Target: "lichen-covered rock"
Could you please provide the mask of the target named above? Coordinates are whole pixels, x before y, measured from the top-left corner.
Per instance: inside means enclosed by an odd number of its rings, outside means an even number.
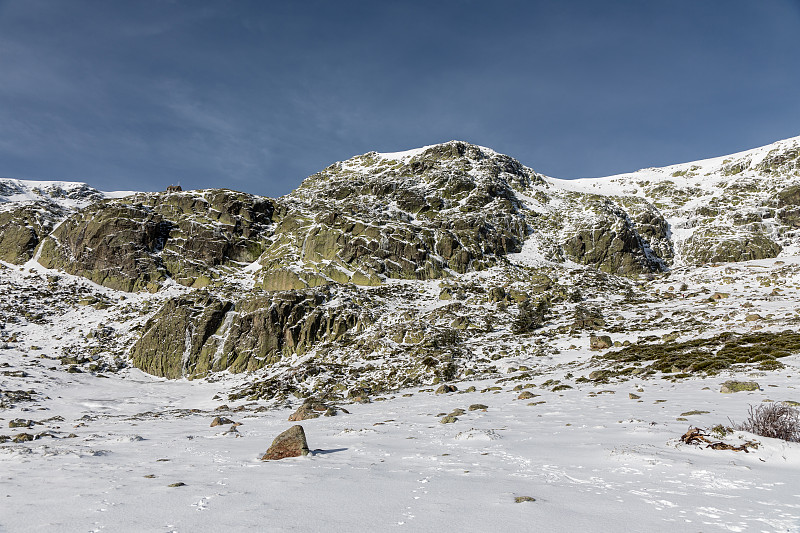
[[[155,290],[167,276],[184,285],[206,285],[214,275],[216,267],[237,262],[253,262],[262,253],[264,239],[268,236],[273,206],[270,200],[223,189],[210,189],[175,193],[143,193],[124,198],[99,202],[69,217],[43,243],[39,261],[44,267],[61,269],[73,274],[80,275],[105,286],[124,291]]]
[[[40,240],[52,227],[53,216],[48,216],[43,214],[40,206],[32,206],[28,205],[5,211],[0,212],[0,260],[16,264],[22,264],[31,258]],[[44,211],[48,214],[52,215],[55,213]]]
[[[732,234],[728,228],[708,228],[701,230],[695,231],[690,237],[678,244],[684,261],[689,264],[699,265],[708,263],[729,262],[774,258],[781,252],[782,247],[763,233],[752,231],[742,231]]]
[[[586,207],[592,215],[590,219],[573,225],[571,236],[562,244],[564,254],[569,258],[581,264],[592,265],[606,272],[622,275],[627,275],[666,270],[666,263],[663,258],[657,256],[648,243],[637,230],[636,226],[623,208],[608,198],[589,197],[584,199]],[[655,212],[649,212],[648,227],[652,234],[656,227],[660,228],[663,217],[659,221]]]
[[[303,427],[300,425],[295,425],[276,437],[264,455],[260,458],[262,461],[269,460],[278,460],[291,457],[305,456],[310,453]]]
[[[746,391],[753,391],[760,390],[760,386],[757,382],[749,381],[748,382],[742,381],[730,380],[723,383],[720,390],[721,393],[732,393]]]
[[[604,335],[600,336],[596,336],[592,335],[590,338],[590,348],[593,350],[600,350],[609,348],[613,346],[613,343],[610,336]]]
[[[260,260],[263,267],[263,287],[268,289],[308,287],[328,282],[376,285],[386,278],[429,279],[444,277],[448,268],[459,273],[487,268],[499,257],[519,250],[527,232],[523,206],[514,193],[514,187],[523,188],[542,178],[511,158],[465,143],[455,141],[426,149],[412,156],[400,157],[370,153],[333,165],[305,180],[299,189],[279,200],[275,215],[275,237]],[[293,275],[283,274],[291,264],[303,264],[301,271],[292,270]]]
[[[300,354],[322,341],[333,341],[368,320],[368,315],[344,295],[338,295],[325,288],[287,291],[249,295],[235,302],[226,302],[202,291],[186,296],[167,300],[160,310],[145,324],[142,335],[131,350],[133,365],[151,374],[172,378],[184,376],[201,376],[210,371],[228,370],[234,372],[251,371],[270,365],[287,355]],[[329,303],[338,296],[335,306]]]

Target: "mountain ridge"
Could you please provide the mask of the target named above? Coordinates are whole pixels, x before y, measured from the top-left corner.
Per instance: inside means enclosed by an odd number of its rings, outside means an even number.
[[[99,201],[47,211],[60,194],[25,193],[23,203],[5,202],[10,221],[0,225],[2,259],[53,275],[77,275],[136,301],[141,314],[131,314],[107,296],[97,296],[91,305],[115,309],[123,334],[101,351],[117,362],[120,351],[135,367],[169,378],[210,376],[221,371],[290,374],[293,382],[257,378],[240,393],[254,397],[278,399],[315,390],[330,397],[398,389],[412,385],[463,379],[470,373],[491,373],[501,345],[510,342],[518,353],[552,355],[556,348],[538,333],[528,345],[516,339],[543,329],[550,336],[609,326],[601,311],[583,302],[635,302],[648,283],[684,268],[692,275],[700,267],[792,256],[798,247],[800,220],[800,152],[796,138],[729,157],[589,180],[566,181],[544,176],[506,155],[458,140],[396,153],[371,152],[334,164],[307,178],[294,192],[275,199],[222,189],[107,195],[85,190]],[[31,210],[50,213],[46,224],[33,225],[23,217]],[[575,319],[554,329],[554,311]],[[347,378],[355,367],[369,368],[361,381]],[[336,387],[346,382],[355,385],[345,391]],[[19,237],[13,230],[22,226],[27,233]]]

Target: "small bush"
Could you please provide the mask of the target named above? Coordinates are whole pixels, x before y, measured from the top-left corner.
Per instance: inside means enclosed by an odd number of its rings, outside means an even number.
[[[755,406],[750,405],[747,420],[735,426],[738,430],[749,432],[765,437],[776,438],[792,442],[800,442],[800,411],[792,406],[781,403],[766,403]]]

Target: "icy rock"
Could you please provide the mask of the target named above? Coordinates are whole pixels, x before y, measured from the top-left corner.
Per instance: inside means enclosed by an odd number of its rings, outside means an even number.
[[[302,425],[295,425],[276,437],[267,451],[261,458],[261,460],[278,460],[290,457],[304,456],[310,454],[304,431]]]

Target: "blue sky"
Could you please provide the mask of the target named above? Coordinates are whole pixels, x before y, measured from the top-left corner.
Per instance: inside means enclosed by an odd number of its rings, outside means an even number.
[[[370,1],[205,1],[0,0],[0,176],[85,181],[104,190],[158,190],[178,181],[185,189],[221,186],[272,196],[287,194],[307,176],[332,163],[368,151],[395,151],[457,139],[491,147],[549,175],[566,178],[606,175],[725,154],[800,135],[800,0],[614,1]]]

